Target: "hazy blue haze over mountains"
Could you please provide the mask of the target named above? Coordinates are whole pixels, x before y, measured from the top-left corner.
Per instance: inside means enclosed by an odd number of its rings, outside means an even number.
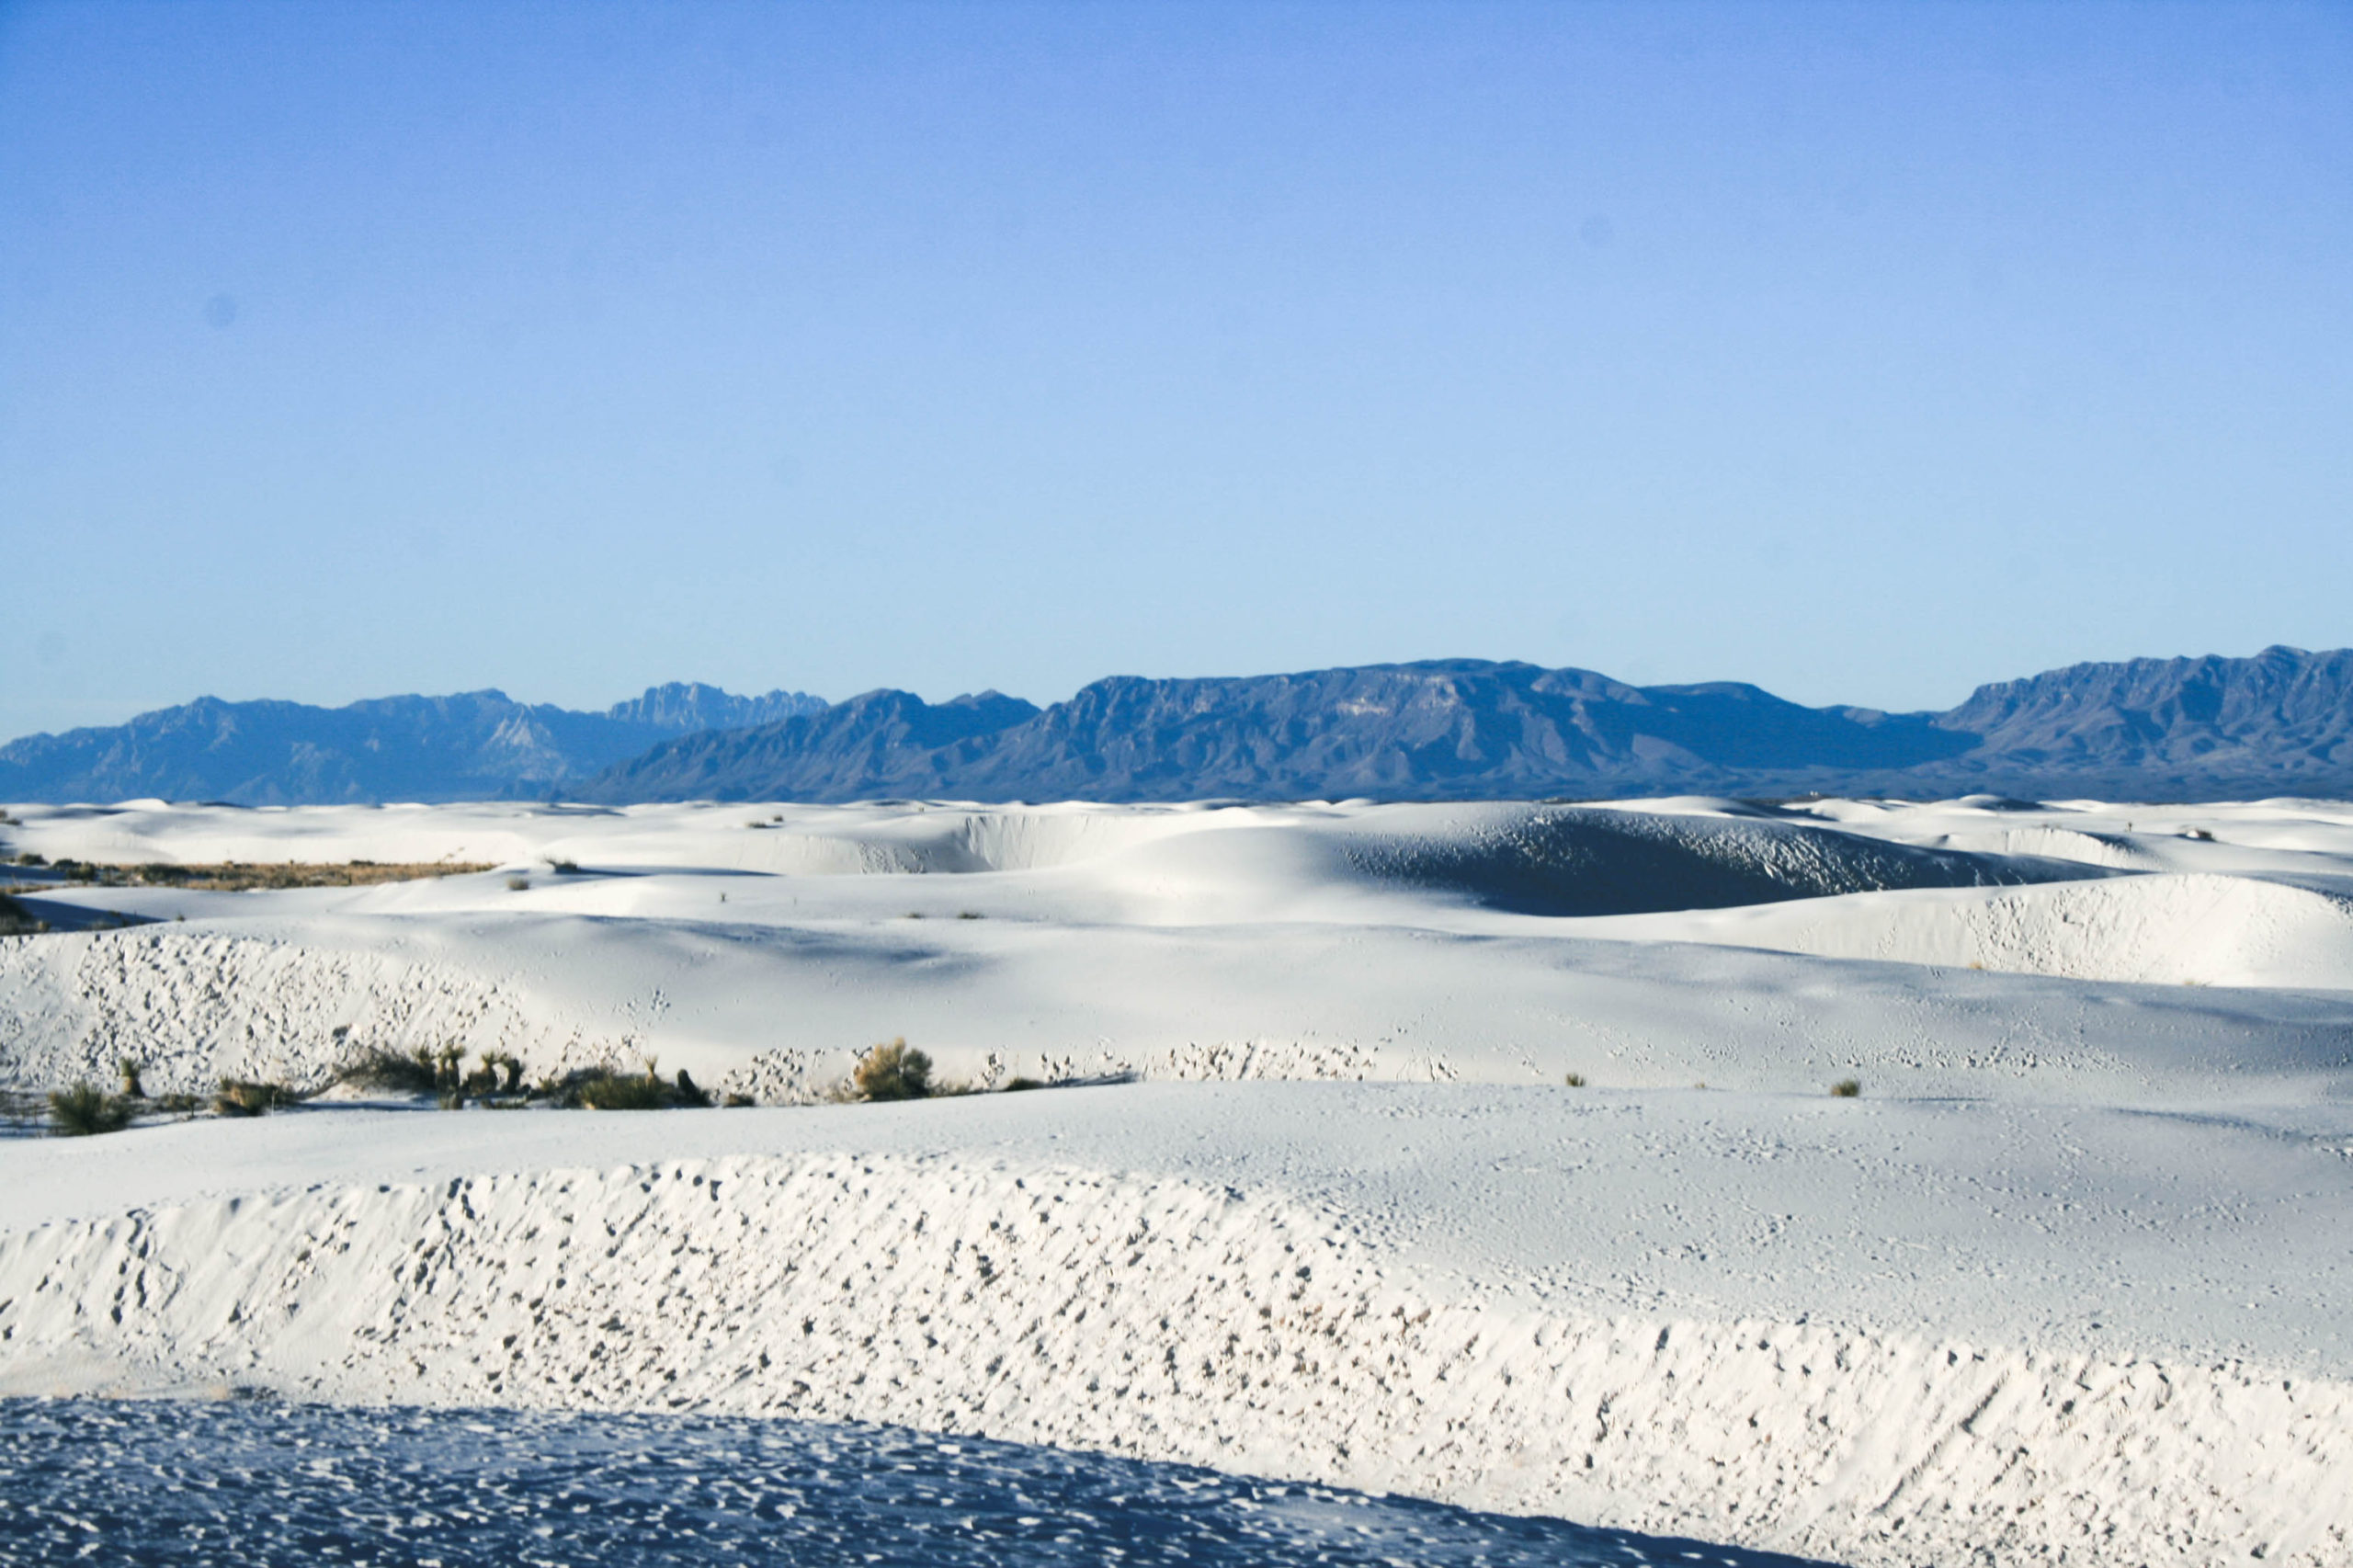
[[[1461,659],[1209,680],[1109,677],[1047,709],[991,691],[933,705],[905,691],[877,690],[832,706],[798,693],[739,699],[710,686],[672,684],[597,714],[514,703],[497,692],[387,699],[335,709],[206,699],[109,728],[27,738],[0,748],[0,800],[112,800],[142,795],[267,802],[561,797],[603,801],[942,796],[982,800],[1607,797],[1669,792],[2091,795],[2149,800],[2353,793],[2353,651],[2313,653],[2277,646],[2256,655],[2082,665],[1983,687],[1949,712],[1902,714],[1794,705],[1744,683],[1636,687],[1588,671]]]
[[[27,737],[0,747],[0,798],[26,801],[111,801],[148,796],[261,804],[544,797],[683,731],[764,724],[825,707],[821,699],[780,691],[746,699],[699,683],[671,683],[598,713],[518,703],[495,689],[440,697],[397,696],[329,709],[282,701],[227,702],[212,698],[138,716],[124,725]]]

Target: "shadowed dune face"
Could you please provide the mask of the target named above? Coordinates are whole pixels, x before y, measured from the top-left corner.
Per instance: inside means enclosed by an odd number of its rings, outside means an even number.
[[[1355,835],[1347,841],[1347,858],[1368,875],[1432,892],[1452,893],[1489,908],[1526,915],[1572,917],[1721,908],[1902,889],[2000,886],[2101,875],[2101,870],[2032,858],[1920,848],[1791,824],[1645,814],[1604,809],[1539,812],[1444,835]]]

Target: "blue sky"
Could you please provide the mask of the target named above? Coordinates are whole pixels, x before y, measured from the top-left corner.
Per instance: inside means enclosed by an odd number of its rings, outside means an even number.
[[[1745,677],[1802,700],[1941,708],[1978,683],[2081,659],[2353,643],[2353,6],[1307,5],[0,5],[0,736],[119,718],[204,693],[320,700],[498,686],[521,698],[596,706],[671,677],[818,691],[1004,689],[1048,701],[1103,674],[1234,674],[1458,654],[1581,665],[1642,682]]]

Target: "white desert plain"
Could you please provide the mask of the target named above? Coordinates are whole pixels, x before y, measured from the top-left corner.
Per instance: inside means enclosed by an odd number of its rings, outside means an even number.
[[[267,1080],[310,1096],[267,1116],[153,1115],[109,1137],[0,1139],[0,1394],[255,1392],[332,1403],[683,1411],[876,1423],[1187,1462],[1868,1564],[2281,1563],[2343,1568],[2353,1540],[2353,805],[2304,801],[2168,807],[1974,799],[1949,802],[1656,801],[1609,805],[802,806],[12,807],[18,905],[51,928],[0,940],[0,1074],[24,1091],[114,1083],[128,1058],[151,1100]],[[735,1108],[620,1113],[487,1108],[335,1083],[351,1062],[455,1048],[512,1056],[530,1082],[597,1066],[690,1078]],[[225,891],[63,879],[63,859],[109,866],[442,863],[490,869],[370,885]],[[831,1102],[867,1047],[901,1037],[971,1093],[889,1105]]]

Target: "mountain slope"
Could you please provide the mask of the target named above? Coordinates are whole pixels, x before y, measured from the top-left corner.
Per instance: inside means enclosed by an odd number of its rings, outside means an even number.
[[[376,699],[338,709],[207,699],[114,727],[28,737],[0,748],[0,801],[105,801],[143,796],[269,803],[563,797],[614,802],[690,799],[839,801],[889,797],[1042,800],[1608,798],[1659,793],[2092,796],[2148,801],[2353,794],[2353,650],[2316,653],[2276,646],[2256,655],[2086,664],[1984,687],[1944,714],[1801,707],[1745,683],[1634,687],[1590,671],[1461,659],[1206,680],[1108,677],[1046,709],[991,691],[933,705],[905,691],[876,690],[835,706],[798,693],[741,698],[704,685],[673,683],[596,714],[515,702],[496,691]]]
[[[112,801],[146,796],[255,804],[516,798],[546,795],[686,729],[710,722],[757,723],[823,703],[797,693],[743,699],[702,685],[672,684],[597,714],[516,702],[495,689],[440,697],[403,696],[359,701],[335,710],[283,701],[225,702],[213,697],[138,716],[123,725],[26,737],[0,748],[0,799],[21,801]]]
[[[1744,684],[1637,688],[1588,671],[1458,660],[1227,679],[1108,678],[1044,710],[992,695],[933,708],[907,692],[872,692],[812,720],[669,742],[585,785],[585,798],[606,801],[772,798],[824,801],[889,795],[951,795],[983,799],[1461,798],[1620,793],[1659,786],[1730,789],[1774,769],[1823,774],[1902,767],[1966,751],[1971,741],[1935,727],[1927,717],[1802,708]]]
[[[1253,677],[1159,680],[1113,676],[1043,710],[995,697],[981,721],[966,699],[936,708],[905,692],[873,692],[816,718],[668,742],[580,787],[594,801],[765,798],[833,801],[881,796],[944,796],[983,800],[1608,797],[1663,792],[1954,794],[1979,790],[2177,800],[2285,793],[2353,794],[2353,654],[2272,648],[2256,656],[2089,664],[1983,688],[1950,712],[1891,715],[1856,708],[1807,709],[1741,683],[1636,687],[1589,671],[1458,659]]]

